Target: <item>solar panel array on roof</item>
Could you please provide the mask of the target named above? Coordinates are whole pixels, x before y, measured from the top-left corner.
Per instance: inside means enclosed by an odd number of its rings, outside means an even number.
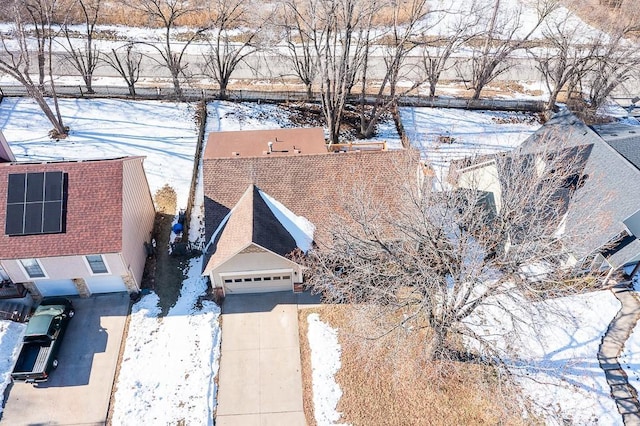
[[[25,235],[63,232],[64,180],[64,173],[60,171],[47,172],[12,174],[8,174],[8,185],[5,233],[9,235]]]

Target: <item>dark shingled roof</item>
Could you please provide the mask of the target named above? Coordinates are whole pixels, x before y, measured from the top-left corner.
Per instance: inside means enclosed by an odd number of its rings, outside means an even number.
[[[261,195],[259,189],[254,185],[250,185],[233,208],[228,219],[218,234],[209,251],[212,255],[204,270],[210,270],[222,264],[251,244],[255,244],[283,257],[295,250],[297,246],[295,240],[275,216]]]
[[[640,169],[640,126],[621,123],[609,123],[607,124],[593,126],[594,131],[607,143],[627,160],[637,168]]]
[[[640,193],[637,189],[640,182],[640,171],[573,114],[566,110],[562,110],[523,143],[520,149],[525,152],[534,152],[549,144],[564,148],[572,146],[591,146],[589,156],[583,172],[588,176],[583,185],[573,196],[568,211],[565,232],[565,236],[579,236],[570,243],[573,252],[580,257],[585,256],[609,243],[627,229],[622,222],[640,208]],[[640,255],[640,241],[635,239],[631,242],[625,241],[609,259],[614,266],[620,266]]]

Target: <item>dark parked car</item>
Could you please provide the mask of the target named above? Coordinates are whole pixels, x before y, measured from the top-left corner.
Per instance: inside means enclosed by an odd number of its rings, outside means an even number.
[[[58,364],[57,354],[69,321],[73,317],[75,312],[72,303],[69,299],[61,297],[50,297],[43,300],[37,308],[28,323],[19,356],[12,374],[12,378],[17,381],[34,382],[46,381],[51,370],[56,368]]]

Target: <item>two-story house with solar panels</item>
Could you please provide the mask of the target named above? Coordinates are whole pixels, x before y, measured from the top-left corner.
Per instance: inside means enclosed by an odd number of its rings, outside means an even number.
[[[37,162],[16,162],[5,139],[0,136],[0,279],[2,283],[1,291],[19,293],[26,289],[35,297],[62,295],[78,295],[86,297],[92,294],[126,291],[137,292],[140,288],[146,257],[145,242],[149,242],[154,223],[155,211],[143,166],[143,157],[131,157],[86,161]]]

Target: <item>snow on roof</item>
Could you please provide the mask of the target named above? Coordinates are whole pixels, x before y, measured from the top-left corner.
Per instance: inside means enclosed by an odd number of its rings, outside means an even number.
[[[309,220],[302,216],[298,216],[281,203],[259,189],[259,193],[277,219],[278,219],[295,240],[297,245],[305,254],[311,247],[315,230],[315,226]]]

